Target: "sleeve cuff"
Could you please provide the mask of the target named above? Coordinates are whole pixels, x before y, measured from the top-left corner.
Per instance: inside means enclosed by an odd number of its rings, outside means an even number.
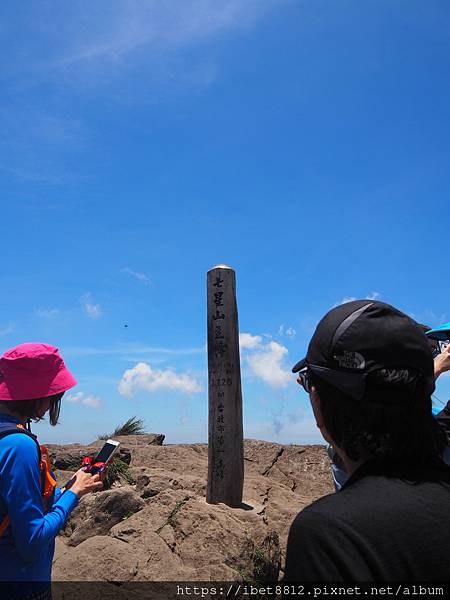
[[[79,499],[78,495],[73,492],[70,489],[63,492],[55,504],[64,509],[69,513],[78,505]]]

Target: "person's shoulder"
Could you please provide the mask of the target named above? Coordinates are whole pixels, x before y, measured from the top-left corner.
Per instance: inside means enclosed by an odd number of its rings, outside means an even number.
[[[302,513],[309,514],[318,514],[327,513],[332,510],[332,511],[337,510],[339,506],[343,506],[348,505],[349,497],[355,494],[355,489],[351,486],[344,485],[341,490],[328,494],[319,498],[303,509]]]
[[[37,448],[37,443],[32,437],[25,433],[19,432],[12,432],[7,434],[0,437],[0,452],[6,452],[8,451],[14,453],[20,452],[21,453],[25,452],[29,454],[31,453],[36,454]]]
[[[313,514],[320,513],[323,511],[327,512],[329,509],[329,507],[334,505],[339,501],[338,499],[342,492],[341,491],[337,492],[333,492],[319,498],[303,509],[300,514],[304,513],[307,514],[311,513]]]
[[[325,521],[334,520],[338,508],[341,503],[341,498],[339,497],[343,492],[338,492],[336,493],[332,493],[318,499],[299,512],[292,523],[292,528],[304,528],[321,529],[322,527],[326,527]]]
[[[367,500],[367,495],[373,493],[368,488],[367,481],[362,485],[354,484],[350,486],[344,486],[340,491],[326,495],[318,499],[298,513],[292,525],[294,528],[328,530],[336,522],[339,528],[345,522],[352,519],[359,510],[359,506],[362,506],[364,514],[366,514]]]

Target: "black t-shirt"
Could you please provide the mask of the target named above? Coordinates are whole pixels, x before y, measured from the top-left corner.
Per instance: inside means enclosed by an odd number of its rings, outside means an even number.
[[[446,433],[450,441],[450,400],[449,400],[443,410],[438,413],[435,417],[437,421],[441,427]]]
[[[373,465],[367,464],[359,469],[339,492],[321,498],[298,514],[291,527],[288,540],[285,573],[285,581],[347,581],[450,581],[450,469],[443,463],[437,467],[407,472],[404,468],[398,469],[388,477],[377,470]]]

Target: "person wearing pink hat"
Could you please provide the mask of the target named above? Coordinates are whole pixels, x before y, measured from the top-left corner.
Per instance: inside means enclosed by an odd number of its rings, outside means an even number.
[[[37,444],[37,438],[31,433],[30,422],[40,420],[48,412],[51,425],[56,425],[59,417],[61,400],[65,392],[75,386],[77,382],[66,366],[57,348],[43,343],[25,343],[17,346],[5,352],[0,358],[0,597],[51,600],[51,572],[56,536],[65,523],[69,514],[76,506],[80,497],[88,493],[102,488],[101,476],[78,470],[73,485],[63,493],[56,485],[49,463],[46,448]]]

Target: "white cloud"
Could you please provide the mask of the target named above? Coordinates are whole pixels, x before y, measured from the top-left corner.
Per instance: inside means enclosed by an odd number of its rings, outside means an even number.
[[[157,0],[97,0],[87,9],[84,0],[73,0],[59,5],[56,12],[51,2],[29,3],[27,10],[13,19],[3,19],[1,26],[2,38],[16,41],[7,45],[8,59],[2,61],[2,87],[14,101],[0,111],[0,127],[3,133],[0,148],[4,157],[0,169],[10,177],[36,184],[64,185],[92,176],[79,159],[85,146],[92,149],[90,128],[87,122],[73,116],[71,94],[100,94],[106,90],[108,104],[165,103],[168,95],[185,95],[208,87],[220,76],[220,54],[215,51],[215,43],[226,35],[247,31],[256,23],[287,0],[172,0],[168,3]],[[43,101],[46,107],[41,109],[28,92],[29,88],[44,83],[47,89],[58,89],[59,105]],[[74,160],[79,166],[73,169]]]
[[[366,298],[372,300],[378,300],[381,296],[379,292],[374,291],[367,295]]]
[[[93,63],[109,64],[117,69],[133,54],[145,52],[153,58],[158,57],[161,53],[180,49],[203,41],[237,27],[242,27],[255,20],[271,6],[277,5],[274,0],[174,0],[169,4],[153,0],[140,1],[132,0],[110,0],[95,3],[94,14],[87,19],[82,5],[78,2],[66,5],[64,18],[54,40],[59,50],[59,59],[55,62],[56,66],[82,65],[92,67]]]
[[[6,328],[0,329],[0,336],[5,336],[13,332],[15,328],[15,324],[11,322],[5,327]]]
[[[65,400],[72,403],[82,404],[82,405],[94,408],[98,408],[102,403],[100,398],[96,396],[87,394],[83,392],[77,392],[72,394],[65,396]]]
[[[93,304],[92,297],[90,293],[86,293],[80,298],[80,302],[82,305],[88,317],[92,319],[97,319],[102,315],[102,311],[100,305],[101,304]]]
[[[265,421],[253,421],[247,424],[245,428],[245,434],[246,438],[250,438],[275,442],[285,444],[324,444],[324,441],[311,414],[309,409],[301,414],[272,415],[272,419]]]
[[[199,383],[195,378],[188,374],[179,374],[171,369],[162,370],[154,369],[148,364],[143,362],[139,362],[131,369],[125,371],[118,385],[118,390],[121,395],[131,398],[139,390],[150,392],[166,389],[181,392],[189,395],[198,392],[202,389]]]
[[[353,296],[348,296],[343,298],[339,301],[340,302],[335,303],[332,308],[334,308],[340,305],[359,299]],[[368,294],[363,298],[360,299],[378,300],[381,298],[381,294],[379,292],[373,291]]]
[[[38,317],[46,319],[52,319],[57,318],[60,314],[60,310],[55,308],[51,309],[37,309],[35,313]]]
[[[271,341],[254,353],[245,357],[247,363],[252,374],[266,383],[273,387],[285,387],[292,379],[290,373],[282,368],[282,361],[288,352],[287,348],[276,342]]]
[[[249,333],[240,333],[239,336],[240,349],[255,349],[260,345],[262,341],[262,337],[259,335],[253,335]]]
[[[286,327],[282,324],[279,328],[278,333],[279,336],[286,336],[291,338],[295,336],[296,334],[296,330],[291,326]]]
[[[333,308],[346,303],[357,300],[357,299],[358,298],[349,296],[343,298],[338,302],[333,305]]]
[[[288,352],[287,348],[275,341],[266,341],[271,336],[254,335],[250,333],[240,333],[240,347],[244,354],[244,360],[248,367],[250,375],[255,377],[274,388],[285,387],[292,379],[289,371],[285,370],[282,365],[284,359]],[[293,330],[288,327],[290,336]],[[263,337],[266,338],[263,342]],[[282,326],[285,333],[284,326]]]
[[[127,267],[127,268],[122,269],[122,272],[126,273],[137,279],[139,281],[144,285],[146,286],[150,285],[151,281],[150,277],[146,274],[135,271]]]
[[[96,0],[87,12],[83,0],[74,0],[60,5],[58,11],[54,11],[50,3],[31,4],[25,15],[5,24],[3,34],[20,42],[9,46],[9,60],[5,63],[3,78],[8,75],[15,83],[19,74],[29,83],[33,76],[40,80],[56,81],[59,89],[65,84],[76,85],[79,93],[81,84],[87,81],[94,90],[110,83],[115,76],[131,77],[131,84],[120,96],[133,95],[134,79],[145,80],[151,88],[162,79],[171,85],[176,77],[188,82],[195,78],[202,87],[214,80],[217,68],[214,52],[201,51],[199,57],[190,56],[186,49],[214,42],[228,33],[247,30],[272,10],[278,9],[282,0],[173,0],[169,3],[158,0]]]

